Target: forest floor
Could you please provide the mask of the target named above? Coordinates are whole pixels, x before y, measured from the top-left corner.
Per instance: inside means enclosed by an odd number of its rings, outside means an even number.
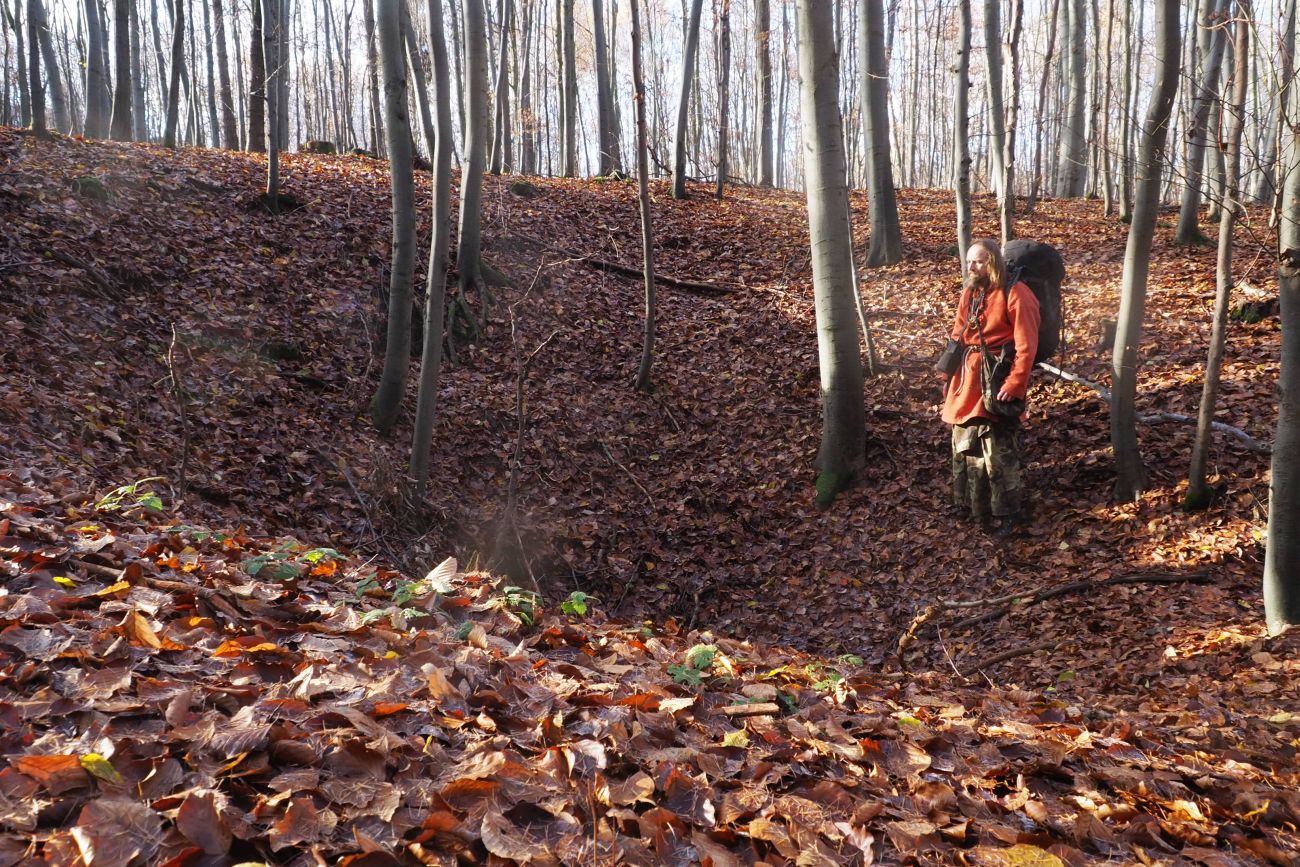
[[[386,165],[366,158],[285,156],[284,186],[302,207],[273,217],[257,206],[265,165],[254,155],[32,138],[0,128],[0,449],[1,682],[0,862],[231,864],[256,857],[271,863],[454,863],[455,859],[631,863],[869,862],[1295,864],[1299,858],[1300,638],[1264,636],[1259,592],[1269,459],[1236,436],[1215,436],[1213,507],[1193,515],[1180,511],[1193,426],[1165,421],[1140,428],[1151,488],[1136,504],[1112,505],[1107,408],[1092,389],[1038,372],[1023,440],[1033,523],[1001,548],[948,509],[948,435],[931,366],[960,289],[947,194],[901,191],[905,262],[865,273],[864,294],[882,369],[866,383],[869,470],[825,512],[814,509],[811,465],[821,430],[805,207],[799,195],[741,187],[677,203],[653,185],[659,271],[713,289],[661,287],[653,397],[631,389],[641,344],[641,282],[599,264],[638,265],[635,185],[614,181],[485,179],[485,256],[515,284],[497,290],[485,335],[443,368],[429,501],[414,512],[400,494],[414,393],[397,436],[378,439],[365,413],[382,360],[389,215]],[[1153,254],[1139,411],[1195,414],[1214,289],[1214,249],[1176,247],[1162,222]],[[1108,385],[1109,353],[1094,350],[1099,319],[1114,316],[1127,228],[1092,201],[1045,201],[1016,231],[1055,244],[1067,258],[1065,370]],[[1231,324],[1218,419],[1267,444],[1276,420],[1278,320]],[[1268,232],[1254,213],[1237,248],[1240,293],[1267,298],[1273,277]],[[516,529],[502,532],[517,425],[518,360],[529,356]],[[594,595],[595,616],[557,609],[572,590]],[[419,175],[422,261],[427,249],[428,175]],[[996,231],[994,204],[978,200],[976,234]],[[415,581],[450,554],[470,568]],[[536,580],[552,602],[544,613],[520,590]],[[865,199],[853,196],[859,240],[866,236]]]

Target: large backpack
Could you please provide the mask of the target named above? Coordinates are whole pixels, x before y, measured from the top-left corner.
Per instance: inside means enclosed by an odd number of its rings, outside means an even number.
[[[1019,239],[1008,242],[1002,249],[1010,278],[1006,286],[1007,292],[1018,279],[1028,285],[1039,303],[1041,315],[1035,364],[1051,357],[1058,351],[1061,342],[1063,315],[1061,299],[1061,287],[1066,275],[1062,256],[1054,247],[1042,242]]]

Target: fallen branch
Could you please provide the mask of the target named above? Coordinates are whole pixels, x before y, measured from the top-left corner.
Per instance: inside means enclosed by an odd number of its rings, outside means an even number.
[[[1055,650],[1062,641],[1056,640],[1051,640],[1012,649],[992,656],[975,664],[972,668],[977,671],[1013,659],[1043,650]]]
[[[656,272],[654,282],[694,294],[708,296],[724,295],[736,293],[736,289],[716,284],[686,280],[669,276]],[[642,269],[592,257],[584,257],[583,261],[590,267],[640,279],[644,277]]]
[[[170,391],[177,408],[182,438],[182,453],[178,470],[178,480],[177,489],[182,496],[187,490],[187,475],[190,456],[191,442],[184,393],[177,371],[176,348],[179,337],[174,322],[171,329],[172,337],[166,356],[166,360],[170,382]]]
[[[755,703],[753,704],[744,704],[730,705],[722,708],[720,712],[731,717],[742,717],[776,715],[781,711],[776,703]]]
[[[645,496],[649,505],[654,509],[655,505],[653,498],[649,492],[629,469],[615,458],[610,450],[603,440],[599,440],[600,444],[606,455],[613,464],[625,473]]]
[[[1044,362],[1038,362],[1037,367],[1064,380],[1085,386],[1096,392],[1106,404],[1111,404],[1111,391],[1107,387]],[[1216,431],[1233,436],[1242,442],[1247,450],[1261,454],[1271,454],[1272,446],[1255,439],[1241,429],[1222,422],[1212,421],[1211,428]],[[1148,424],[1171,422],[1197,424],[1199,419],[1185,414],[1168,412],[1154,412],[1150,413],[1139,413],[1136,417],[1136,421]]]
[[[82,271],[101,292],[105,298],[112,299],[120,296],[120,290],[117,285],[93,265],[56,248],[51,248],[46,252],[53,258],[61,263]]]

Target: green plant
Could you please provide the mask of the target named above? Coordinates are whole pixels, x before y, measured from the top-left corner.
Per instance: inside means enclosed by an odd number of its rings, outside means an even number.
[[[674,681],[680,684],[695,687],[702,685],[704,675],[708,673],[712,667],[717,655],[717,648],[711,645],[693,645],[686,653],[684,664],[674,664],[669,666],[667,670]]]
[[[147,477],[117,488],[104,496],[94,506],[95,510],[102,512],[121,511],[126,512],[137,508],[152,511],[162,511],[164,507],[161,497],[153,490],[141,490],[142,486],[155,481],[159,481],[163,477]]]
[[[589,603],[594,601],[594,597],[582,591],[573,591],[569,596],[561,605],[561,610],[565,615],[577,617],[581,618],[586,616],[589,610]]]
[[[527,626],[533,626],[536,620],[537,612],[540,606],[540,601],[537,593],[515,586],[505,586],[503,590],[506,608],[513,613]]]
[[[280,545],[275,550],[262,553],[246,560],[241,565],[245,572],[253,577],[260,577],[275,581],[286,581],[297,577],[305,570],[325,564],[344,560],[343,555],[331,548],[315,548],[300,552],[301,545],[295,542],[288,542]]]

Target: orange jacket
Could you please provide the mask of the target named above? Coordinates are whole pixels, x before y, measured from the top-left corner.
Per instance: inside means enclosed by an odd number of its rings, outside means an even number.
[[[1004,387],[1019,399],[1025,397],[1037,349],[1040,314],[1039,304],[1031,289],[1024,282],[1017,282],[1007,293],[997,289],[988,290],[980,319],[985,344],[995,356],[1006,343],[1014,342],[1016,356]],[[967,328],[972,291],[967,286],[961,297],[951,334],[952,338],[976,350],[964,352],[961,370],[947,382],[942,418],[948,424],[961,424],[976,418],[995,418],[983,408],[980,368],[979,336],[973,324]]]

